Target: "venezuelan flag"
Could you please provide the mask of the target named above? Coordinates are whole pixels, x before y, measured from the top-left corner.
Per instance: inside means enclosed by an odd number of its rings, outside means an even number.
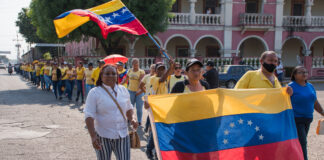
[[[258,159],[263,160],[299,160],[303,159],[302,149],[299,143],[294,121],[294,117],[289,97],[284,89],[264,89],[236,90],[218,89],[188,94],[178,94],[149,96],[148,101],[151,106],[154,124],[153,125],[155,136],[157,150],[160,150],[160,157],[165,160],[219,160],[254,160]]]
[[[62,14],[55,18],[54,23],[58,37],[61,38],[65,36],[72,31],[78,27],[91,20],[97,23],[101,29],[101,32],[104,38],[107,38],[108,33],[116,31],[122,31],[127,32],[131,34],[140,35],[148,33],[148,32],[138,19],[133,15],[123,3],[119,0],[113,0],[98,6],[85,10],[77,9],[66,12]]]

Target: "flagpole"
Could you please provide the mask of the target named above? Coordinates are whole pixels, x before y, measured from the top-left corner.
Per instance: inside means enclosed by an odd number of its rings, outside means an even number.
[[[160,46],[152,36],[150,33],[147,33],[148,37],[152,40],[159,49],[161,49],[161,47]],[[166,54],[164,50],[162,50],[163,55],[169,60],[170,60],[170,57]]]

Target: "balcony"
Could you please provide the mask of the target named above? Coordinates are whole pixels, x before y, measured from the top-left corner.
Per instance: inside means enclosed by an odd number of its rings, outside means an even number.
[[[244,13],[240,15],[240,25],[242,26],[242,30],[241,34],[244,34],[245,31],[267,31],[271,28],[272,28],[274,24],[273,19],[273,15],[268,14],[252,13]]]
[[[283,19],[283,26],[288,27],[323,27],[324,25],[324,16],[312,16],[309,18],[308,18],[305,16],[284,16]]]
[[[191,15],[190,13],[171,13],[172,16],[169,19],[169,23],[172,25],[185,24],[189,24],[206,25],[222,25],[221,15],[219,14],[195,14]],[[191,17],[192,16],[194,17]],[[192,23],[193,22],[195,23]]]

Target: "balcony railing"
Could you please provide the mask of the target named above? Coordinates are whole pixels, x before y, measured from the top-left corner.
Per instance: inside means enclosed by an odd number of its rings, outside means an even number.
[[[154,64],[155,64],[155,58],[153,57],[142,57],[138,58],[139,60],[139,65],[140,69],[147,70],[149,70],[151,65]],[[129,58],[128,62],[126,64],[127,68],[132,68],[132,63],[131,65],[132,59],[133,58]]]
[[[240,24],[243,25],[251,25],[264,26],[268,26],[273,25],[273,16],[269,14],[265,14],[251,13],[244,13],[240,15]]]
[[[283,19],[283,26],[294,27],[301,27],[306,26],[306,17],[304,16],[284,16]]]
[[[209,61],[210,61],[214,62],[215,66],[219,67],[220,66],[227,65],[231,65],[232,63],[232,59],[234,58],[230,57],[207,57],[203,59],[203,63],[205,64]]]
[[[188,13],[171,13],[172,15],[173,16],[169,18],[169,23],[172,24],[188,24],[190,23],[189,18],[190,20],[190,14]]]
[[[209,25],[220,25],[222,24],[221,19],[221,15],[217,14],[195,14],[196,18],[195,17],[196,21],[196,24]]]
[[[312,16],[311,19],[311,26],[315,27],[320,26],[324,26],[324,16]]]
[[[259,57],[243,57],[243,64],[246,65],[252,66],[254,69],[258,69],[260,66],[260,64]]]
[[[312,62],[312,68],[324,68],[324,57],[313,57]]]

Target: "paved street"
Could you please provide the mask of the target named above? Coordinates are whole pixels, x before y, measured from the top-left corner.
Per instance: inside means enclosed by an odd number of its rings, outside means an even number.
[[[47,159],[95,159],[96,157],[91,145],[90,138],[85,127],[82,110],[84,106],[73,102],[69,102],[65,99],[61,101],[55,100],[54,96],[51,92],[43,91],[34,87],[28,82],[24,80],[18,75],[9,76],[4,70],[0,70],[0,156],[2,160],[11,160],[22,159],[26,160]],[[324,136],[319,136],[315,135],[315,128],[320,117],[319,114],[315,113],[315,118],[312,124],[308,138],[309,144],[309,160],[324,160],[323,146],[324,144]],[[132,149],[131,157],[135,160],[141,160],[146,159],[144,152],[144,146],[140,149]],[[324,84],[315,84],[320,102],[324,106]],[[146,145],[146,136],[140,131],[140,136],[142,140],[142,146]]]

